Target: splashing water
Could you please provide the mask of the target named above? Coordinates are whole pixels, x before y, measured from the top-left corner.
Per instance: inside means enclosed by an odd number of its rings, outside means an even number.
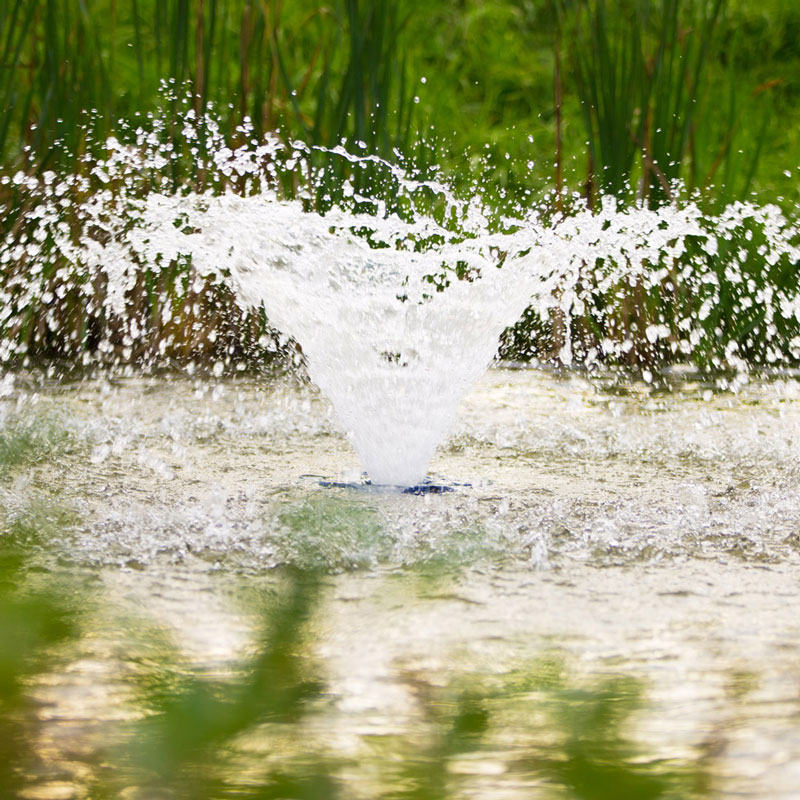
[[[211,119],[188,117],[184,133],[191,140],[206,134],[205,192],[166,185],[170,154],[153,131],[137,130],[132,146],[108,140],[109,155],[84,176],[4,177],[31,207],[23,233],[0,247],[0,264],[11,276],[0,290],[2,326],[7,332],[37,304],[51,307],[43,319],[56,335],[62,320],[57,307],[68,291],[79,291],[88,309],[122,325],[122,358],[131,357],[136,343],[152,335],[152,326],[132,312],[132,298],[146,290],[158,297],[158,276],[178,265],[180,278],[197,297],[210,287],[225,290],[244,314],[263,311],[270,325],[295,343],[309,376],[330,399],[373,484],[410,485],[421,481],[436,447],[452,425],[461,397],[495,357],[501,335],[529,309],[547,325],[557,311],[564,327],[559,356],[562,363],[624,360],[639,338],[654,352],[685,360],[707,353],[710,366],[746,372],[749,362],[742,352],[763,340],[763,362],[782,365],[800,357],[800,295],[793,283],[773,278],[797,269],[799,229],[774,206],[732,205],[717,215],[707,215],[691,200],[654,210],[641,207],[620,208],[608,197],[596,212],[579,205],[555,223],[529,211],[497,222],[477,198],[461,202],[440,182],[413,181],[392,165],[337,149],[326,154],[350,163],[352,169],[383,168],[396,196],[406,202],[402,216],[390,212],[382,200],[359,194],[345,183],[345,201],[325,212],[309,210],[325,170],[310,170],[311,150],[298,142],[288,147],[270,138],[229,149]],[[653,293],[673,293],[670,315],[629,318],[632,291],[644,309]],[[707,324],[723,301],[734,299],[739,328]],[[7,336],[0,344],[0,361],[24,356],[26,344]],[[588,337],[570,329],[579,317],[594,320],[600,332]],[[291,200],[279,189],[288,176],[303,188]],[[176,310],[161,296],[160,323],[167,323]],[[113,344],[101,335],[96,353],[110,353]]]
[[[222,276],[244,308],[263,307],[270,322],[300,345],[311,378],[331,400],[373,483],[407,485],[420,482],[436,447],[453,422],[458,403],[465,390],[482,374],[494,355],[502,331],[522,315],[532,293],[532,282],[518,290],[520,274],[516,269],[497,269],[488,256],[472,244],[468,250],[458,242],[417,254],[392,246],[375,248],[376,236],[389,246],[406,241],[421,227],[333,211],[324,216],[304,211],[299,201],[282,202],[265,194],[244,198],[228,194],[218,197],[149,197],[141,223],[130,236],[134,250],[148,262],[190,254],[194,268],[204,275]],[[424,292],[425,278],[442,263],[468,263],[475,276],[470,280],[456,281],[445,291]],[[372,244],[351,232],[354,226],[371,227]],[[175,230],[169,221],[182,214],[187,234]]]

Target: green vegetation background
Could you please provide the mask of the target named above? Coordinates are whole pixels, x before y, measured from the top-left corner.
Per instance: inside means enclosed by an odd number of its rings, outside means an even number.
[[[38,286],[28,286],[32,273],[13,247],[31,235],[33,205],[11,174],[43,175],[47,170],[89,173],[109,134],[129,139],[139,124],[176,153],[164,181],[175,187],[206,186],[196,141],[183,133],[183,114],[211,109],[231,147],[274,130],[284,139],[381,155],[429,175],[439,169],[456,189],[477,190],[501,211],[506,201],[527,209],[545,198],[544,214],[568,210],[559,188],[579,192],[592,203],[603,192],[655,206],[672,196],[677,178],[713,212],[734,199],[778,204],[795,219],[800,196],[800,6],[792,0],[339,0],[5,0],[0,7],[0,232],[6,245],[0,280],[6,307],[0,321],[0,341],[10,343],[7,360],[96,358],[101,339],[117,359],[137,362],[165,355],[180,361],[241,358],[258,362],[267,321],[261,313],[244,320],[227,298],[207,291],[201,304],[189,293],[188,265],[175,263],[155,277],[144,271],[126,300],[126,311],[147,334],[133,350],[125,346],[124,320],[111,319],[100,306],[87,309],[77,285],[58,283],[59,255],[42,270]],[[701,319],[705,338],[691,356],[697,364],[725,369],[731,340],[750,364],[798,361],[800,321],[789,315],[774,332],[761,289],[778,299],[794,294],[797,266],[786,258],[767,268],[761,249],[764,231],[740,231],[720,255],[697,262],[716,273],[722,289],[712,297],[714,314],[697,317],[704,298],[689,281],[655,288],[646,299],[634,285],[612,286],[571,327],[574,353],[588,352],[606,338],[635,341],[624,362],[629,367],[675,360],[677,350],[652,347],[643,334],[651,324],[668,324],[676,342],[679,319]],[[529,315],[503,338],[504,358],[557,360],[566,331],[557,315],[544,323]],[[340,193],[348,160],[330,158],[315,198],[322,208]],[[745,284],[731,284],[726,271],[731,258],[744,251]],[[370,193],[379,171],[364,170],[354,177]],[[162,295],[173,306],[167,331],[157,302]],[[60,299],[53,307],[46,300],[55,291]],[[69,202],[83,203],[79,191]]]
[[[190,82],[199,107],[212,100],[232,131],[249,114],[259,132],[272,128],[319,144],[362,141],[372,150],[389,156],[395,147],[426,162],[437,161],[456,179],[483,177],[492,189],[506,189],[519,196],[553,187],[556,144],[555,61],[559,23],[564,30],[562,49],[562,158],[567,185],[578,190],[587,178],[587,138],[574,71],[580,39],[569,26],[572,16],[595,0],[397,0],[165,0],[6,0],[0,7],[0,159],[8,170],[24,163],[41,169],[69,159],[86,148],[86,111],[96,109],[95,129],[102,135],[114,131],[118,120],[149,112],[160,104],[160,81]],[[760,200],[796,202],[800,196],[796,172],[800,158],[800,5],[792,0],[728,0],[722,3],[700,101],[709,110],[698,120],[698,158],[712,162],[724,144],[733,155],[761,154],[752,186]],[[714,3],[680,1],[681,34],[693,34],[685,9]],[[608,1],[608,14],[619,14],[625,3]],[[33,159],[24,159],[22,148],[30,146]]]

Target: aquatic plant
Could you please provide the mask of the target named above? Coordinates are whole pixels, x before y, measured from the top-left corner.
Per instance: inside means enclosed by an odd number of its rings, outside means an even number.
[[[170,7],[148,0],[122,5],[103,0],[86,1],[79,9],[64,0],[12,0],[0,10],[0,107],[4,113],[0,138],[0,161],[9,169],[20,167],[31,170],[74,168],[86,152],[96,150],[122,120],[145,119],[159,106],[160,81],[190,88],[197,113],[213,102],[228,137],[237,139],[236,128],[248,117],[259,136],[274,130],[329,146],[360,141],[387,156],[391,147],[447,167],[453,179],[469,183],[479,175],[495,192],[529,199],[531,187],[545,188],[555,148],[552,42],[559,25],[554,6],[565,8],[566,43],[592,44],[587,25],[573,37],[574,14],[591,15],[592,3],[499,3],[428,4],[423,15],[415,3],[283,2],[248,3],[240,0],[207,0],[201,4],[180,2]],[[770,165],[756,176],[773,197],[795,191],[782,175],[792,158],[794,46],[792,38],[793,7],[773,0],[768,14],[755,2],[724,4],[714,27],[719,44],[704,58],[709,91],[700,95],[700,106],[735,90],[737,106],[757,87],[774,86],[777,118],[787,119],[786,126],[764,125],[750,113],[700,114],[694,133],[692,160],[704,160],[698,187],[720,151],[735,164],[741,147],[748,163],[759,138],[770,143],[764,150]],[[561,107],[561,147],[566,185],[577,186],[582,178],[585,144],[579,88],[565,70],[572,61],[565,49]],[[611,5],[629,13],[627,33],[638,29],[648,56],[654,55],[660,4]],[[677,4],[682,44],[692,47],[697,28],[684,43],[682,36],[703,6],[696,0],[682,0]],[[177,124],[168,126],[167,138],[179,133],[177,104],[167,104]],[[738,145],[720,148],[734,127]],[[442,145],[428,156],[422,139]],[[728,169],[716,168],[717,179]]]
[[[257,172],[282,197],[296,196],[320,211],[338,204],[360,212],[376,205],[406,218],[422,211],[444,225],[450,204],[442,192],[416,193],[413,212],[382,164],[361,156],[378,153],[391,162],[419,159],[423,174],[434,183],[449,169],[454,183],[523,219],[533,198],[531,162],[494,131],[500,105],[531,109],[529,81],[517,89],[493,31],[516,30],[515,45],[543,48],[534,30],[564,29],[564,58],[558,83],[559,191],[572,183],[566,165],[583,147],[574,131],[582,113],[593,161],[589,202],[598,211],[606,194],[652,207],[671,198],[680,205],[686,198],[673,179],[704,191],[701,207],[718,209],[749,190],[767,134],[768,114],[754,129],[741,88],[739,46],[747,47],[745,32],[733,37],[730,20],[745,12],[716,2],[585,0],[538,9],[470,7],[456,20],[447,9],[433,9],[464,35],[467,63],[450,35],[446,63],[465,72],[457,82],[479,111],[492,159],[455,152],[459,169],[452,170],[454,140],[439,129],[417,151],[417,142],[435,107],[453,108],[438,77],[440,57],[425,47],[414,5],[341,1],[331,6],[211,0],[194,8],[183,2],[173,8],[143,0],[123,9],[95,0],[78,13],[60,0],[14,0],[0,11],[0,103],[5,111],[0,132],[0,158],[8,167],[0,182],[3,241],[1,252],[0,360],[18,363],[42,358],[137,363],[168,360],[246,365],[261,363],[276,349],[294,358],[297,351],[272,330],[262,308],[242,308],[227,286],[197,278],[184,258],[144,268],[125,292],[125,314],[138,320],[132,332],[106,304],[107,278],[78,271],[64,245],[66,225],[75,246],[87,230],[110,253],[104,220],[88,221],[84,207],[89,196],[97,214],[107,191],[117,199],[101,213],[135,216],[129,202],[153,192],[258,192]],[[653,346],[646,333],[666,324],[672,331],[693,291],[666,279],[660,289],[622,282],[611,293],[592,292],[585,313],[528,310],[528,320],[506,336],[506,356],[558,360],[560,355],[600,353],[605,360],[637,368],[681,357],[683,350]],[[762,280],[764,258],[748,231],[732,234],[730,250],[750,252],[741,270],[748,279],[711,295],[720,319],[704,316],[703,346],[693,349],[692,359],[718,367],[726,365],[729,341],[736,339],[750,362],[776,363],[786,356],[791,324],[777,322],[781,346],[771,347],[771,318],[756,295],[777,280],[775,292],[788,292],[793,268],[785,259]],[[296,157],[305,168],[268,170],[276,158],[271,131],[281,134],[288,162]],[[475,58],[483,52],[503,67],[484,89]],[[119,143],[148,152],[124,174],[118,171]],[[561,191],[544,206],[544,219],[575,204]],[[719,92],[725,92],[726,115],[711,113]],[[433,79],[411,89],[422,63]],[[778,79],[752,83],[761,99]],[[534,126],[549,141],[552,124],[540,119]],[[627,350],[605,353],[603,341],[615,342]],[[727,63],[722,71],[719,40],[725,42]],[[723,276],[728,266],[720,260],[711,270]],[[577,95],[564,69],[572,65]],[[503,141],[508,158],[494,150]]]
[[[576,17],[568,29],[569,51],[583,111],[590,156],[588,185],[590,204],[598,194],[611,194],[622,200],[634,196],[655,207],[672,198],[675,184],[680,176],[688,180],[691,188],[698,184],[683,166],[690,159],[693,131],[704,109],[700,104],[709,59],[712,54],[712,40],[722,6],[722,0],[683,2],[679,0],[633,3],[622,0],[589,0],[577,4]]]
[[[102,0],[93,0],[78,7],[62,0],[12,0],[0,10],[0,107],[4,112],[0,130],[0,163],[25,162],[39,171],[73,165],[117,129],[119,121],[154,111],[159,102],[162,83],[189,90],[197,113],[214,103],[227,136],[235,137],[239,125],[248,120],[258,136],[281,129],[323,145],[361,142],[383,155],[408,144],[411,104],[399,42],[411,8],[405,5],[339,0],[331,5],[244,2],[240,0],[209,0],[203,3],[178,2],[171,6],[145,0],[122,6]],[[166,104],[166,139],[175,143],[181,105],[175,97]]]

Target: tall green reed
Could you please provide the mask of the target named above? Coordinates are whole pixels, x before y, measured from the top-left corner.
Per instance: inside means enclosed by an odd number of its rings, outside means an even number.
[[[47,170],[78,172],[94,185],[90,155],[104,152],[105,138],[112,133],[129,142],[139,124],[151,131],[170,155],[164,173],[151,175],[153,185],[222,189],[222,184],[211,186],[202,162],[210,157],[209,140],[233,146],[275,130],[286,140],[301,139],[308,145],[331,146],[344,142],[351,151],[393,157],[408,146],[413,105],[406,79],[402,39],[414,3],[340,0],[329,6],[306,0],[288,5],[279,0],[176,0],[172,3],[142,0],[120,5],[112,0],[88,0],[78,6],[66,0],[14,0],[0,11],[0,103],[0,164],[41,176]],[[2,337],[17,342],[16,351],[32,356],[79,358],[104,340],[127,361],[169,356],[181,361],[260,356],[266,351],[257,342],[271,339],[263,314],[242,315],[230,301],[189,282],[187,264],[175,263],[158,275],[141,275],[127,300],[132,316],[146,320],[153,333],[142,347],[128,347],[124,328],[86,302],[86,287],[58,278],[63,259],[56,256],[41,273],[42,298],[67,290],[56,308],[35,300],[21,314],[3,317]],[[360,191],[381,189],[386,173],[370,163],[356,164],[309,150],[306,156],[318,173],[316,202],[324,207],[340,197],[348,178]],[[13,181],[0,184],[0,231],[7,240],[24,241],[33,204]],[[0,266],[0,282],[7,291],[6,304],[13,305],[27,267],[23,261]],[[190,110],[197,121],[211,107],[221,137],[187,136],[184,123]],[[290,195],[299,189],[294,178],[281,188]],[[86,198],[79,190],[69,196],[76,207]]]
[[[368,151],[388,156],[409,140],[412,101],[407,87],[402,35],[413,4],[338,0],[330,6],[308,1],[288,4],[278,0],[177,0],[171,3],[142,0],[120,5],[112,0],[89,0],[78,5],[66,0],[11,0],[0,9],[0,103],[0,162],[20,160],[29,146],[29,158],[42,166],[83,155],[89,130],[94,129],[100,142],[121,120],[144,115],[161,103],[164,83],[173,89],[166,102],[178,126],[181,94],[188,91],[199,114],[211,102],[231,139],[236,142],[242,121],[249,120],[256,136],[276,129],[318,145],[364,142]],[[166,135],[175,135],[175,127],[167,126]]]
[[[587,198],[593,203],[600,194],[612,194],[622,200],[643,202],[653,207],[674,199],[679,180],[689,191],[706,190],[715,178],[725,185],[728,198],[736,187],[738,197],[747,193],[756,167],[764,131],[760,131],[748,160],[737,159],[741,92],[733,74],[720,86],[718,34],[727,0],[580,0],[572,5],[559,0],[561,24],[569,33],[569,60],[581,105],[588,150]],[[744,171],[743,180],[734,170]]]
[[[621,203],[653,208],[685,200],[688,194],[698,198],[704,207],[717,209],[748,196],[761,154],[769,115],[763,114],[757,129],[742,123],[766,99],[775,82],[767,82],[743,93],[733,64],[735,43],[726,24],[727,0],[555,0],[572,80],[580,102],[586,143],[587,175],[582,191],[591,209],[602,196],[612,195]],[[736,237],[707,263],[722,290],[719,320],[704,310],[708,285],[685,286],[681,259],[672,264],[652,262],[653,271],[667,268],[668,274],[658,287],[644,288],[644,281],[625,282],[595,296],[567,330],[565,321],[557,312],[544,327],[530,315],[508,335],[508,354],[536,351],[555,361],[568,337],[577,353],[598,349],[604,339],[630,344],[620,362],[634,369],[682,357],[674,348],[680,318],[701,320],[706,332],[703,345],[691,356],[694,363],[720,368],[730,355],[719,342],[737,338],[753,363],[766,363],[768,350],[752,339],[751,333],[766,330],[764,303],[755,295],[774,277],[777,291],[786,283],[785,275],[766,265],[750,239]],[[728,286],[733,254],[747,252],[748,289]],[[642,335],[650,326],[665,324],[675,332],[672,341],[655,346]],[[557,151],[557,188],[560,192],[560,145]],[[557,83],[557,115],[560,123],[561,86]],[[565,196],[561,192],[556,200],[559,211]],[[755,302],[741,302],[750,291]],[[786,345],[793,336],[787,329],[784,338]],[[689,255],[705,257],[698,249]]]
[[[428,73],[442,65],[418,44],[422,13],[414,0],[390,4],[378,0],[286,3],[279,0],[177,0],[173,2],[88,0],[77,6],[66,0],[10,0],[0,8],[0,159],[8,169],[90,171],[83,156],[101,150],[110,131],[121,135],[120,119],[153,128],[147,114],[158,108],[160,142],[177,154],[167,167],[172,184],[218,189],[201,166],[207,144],[183,135],[182,115],[214,105],[224,141],[235,144],[272,130],[323,148],[343,142],[354,153],[410,154],[420,124],[410,76],[423,62]],[[745,195],[753,184],[771,116],[753,114],[754,102],[769,103],[772,80],[742,91],[739,67],[731,53],[723,70],[720,40],[734,53],[724,0],[554,0],[564,48],[557,106],[561,185],[572,183],[561,150],[575,150],[577,123],[582,113],[590,164],[586,194],[594,201],[601,191],[656,206],[669,199],[674,179],[706,193],[707,203],[722,203]],[[175,263],[158,275],[143,273],[129,295],[131,316],[146,320],[151,335],[129,348],[123,326],[92,309],[81,284],[60,280],[57,258],[42,273],[42,298],[58,289],[66,294],[55,306],[38,300],[0,324],[0,338],[15,340],[28,356],[80,358],[104,340],[125,360],[172,357],[180,361],[226,359],[258,360],[273,348],[263,312],[245,318],[227,296],[194,287],[186,263]],[[513,74],[496,76],[487,95],[477,57],[493,41],[488,31],[495,23],[527,45],[535,41],[517,29],[554,24],[549,16],[473,3],[464,12],[473,22],[463,28],[470,59],[447,52],[459,84],[470,84],[470,103],[480,97],[480,127],[493,132],[501,110],[524,96]],[[398,212],[385,172],[371,162],[356,163],[313,150],[308,158],[318,177],[315,201],[322,209],[351,189],[388,196],[390,209]],[[675,306],[669,292],[646,298],[634,287],[619,287],[630,299],[612,326],[622,336],[641,340],[641,331]],[[31,206],[12,182],[0,186],[0,230],[7,239],[24,236]],[[28,269],[23,261],[0,266],[0,282],[14,295],[14,281]],[[605,335],[610,328],[588,314],[576,325],[588,341]],[[549,350],[557,354],[566,333],[553,323]],[[645,344],[634,363],[653,360]],[[289,181],[282,189],[291,195],[299,186]],[[482,166],[458,164],[465,174]],[[516,170],[517,157],[500,160]],[[532,350],[524,340],[517,353]],[[445,153],[425,153],[430,161]]]

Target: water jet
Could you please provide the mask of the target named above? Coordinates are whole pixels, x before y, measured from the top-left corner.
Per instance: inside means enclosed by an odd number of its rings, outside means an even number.
[[[637,204],[622,208],[609,196],[593,212],[575,198],[569,212],[555,221],[530,208],[513,217],[497,215],[479,197],[459,198],[440,181],[413,180],[394,165],[337,148],[326,153],[356,170],[365,165],[386,170],[385,192],[404,211],[391,212],[379,191],[373,198],[346,191],[340,205],[314,211],[315,177],[309,158],[320,148],[255,139],[237,149],[218,148],[207,165],[206,191],[158,182],[165,160],[157,141],[138,131],[134,145],[108,140],[108,157],[96,164],[89,177],[13,178],[34,209],[24,234],[0,247],[0,259],[17,271],[6,292],[5,327],[19,325],[42,304],[49,309],[40,326],[59,336],[59,301],[68,287],[83,294],[88,313],[104,321],[94,350],[81,357],[123,363],[149,341],[155,362],[191,331],[201,331],[203,346],[219,350],[219,374],[234,365],[235,345],[219,348],[217,326],[233,311],[242,319],[262,316],[268,326],[258,346],[295,342],[294,358],[333,405],[340,424],[374,485],[420,487],[436,448],[452,428],[460,400],[495,358],[501,336],[524,315],[559,344],[555,355],[563,365],[629,364],[652,382],[651,362],[692,362],[746,376],[758,335],[765,364],[788,365],[800,356],[800,290],[778,277],[800,262],[798,226],[774,207],[735,203],[718,214],[705,213],[691,197],[654,210]],[[0,360],[25,359],[28,345],[7,336],[0,345]],[[713,324],[720,305],[742,295],[734,310]],[[293,199],[278,189],[289,178],[301,187]],[[646,310],[666,290],[674,299],[652,313]],[[180,303],[168,299],[165,281],[183,293]],[[641,300],[633,317],[629,310],[631,292]],[[139,308],[133,299],[144,295],[151,299]],[[207,120],[194,135],[215,128]],[[527,355],[542,355],[529,343]]]

